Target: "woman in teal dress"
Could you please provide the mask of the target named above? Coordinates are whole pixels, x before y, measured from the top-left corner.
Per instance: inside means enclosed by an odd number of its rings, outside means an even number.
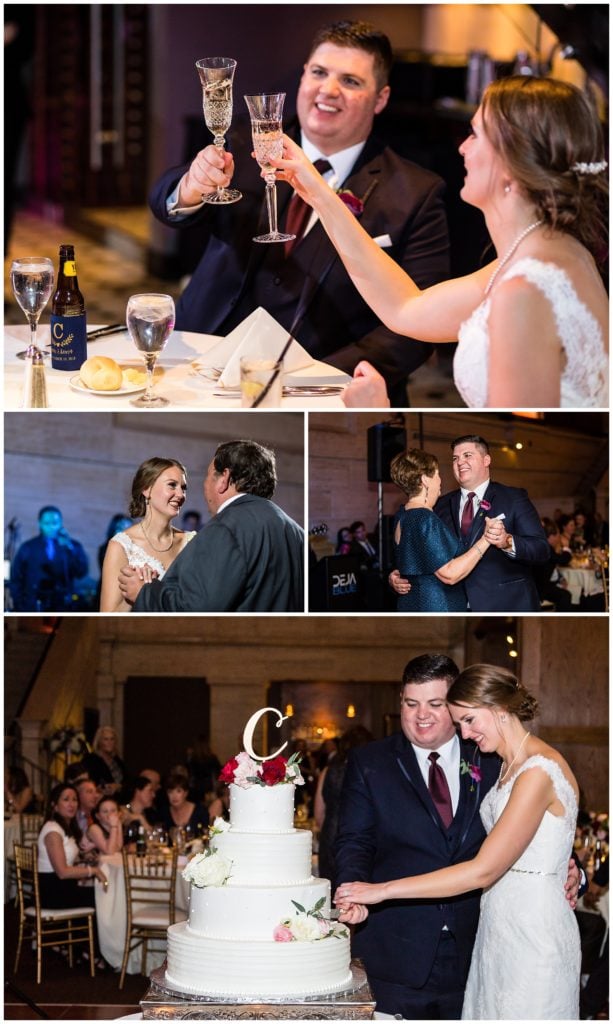
[[[490,545],[483,535],[467,550],[432,510],[440,495],[441,481],[437,458],[421,449],[411,449],[396,456],[391,462],[391,479],[407,495],[407,501],[397,514],[395,525],[396,564],[402,576],[408,578],[411,586],[409,593],[398,596],[397,610],[405,612],[467,612],[466,592],[460,581],[474,569]]]

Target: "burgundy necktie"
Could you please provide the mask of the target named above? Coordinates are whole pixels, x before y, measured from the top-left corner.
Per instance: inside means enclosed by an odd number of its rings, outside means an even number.
[[[473,500],[475,497],[475,492],[468,493],[466,502],[463,509],[461,520],[461,534],[465,540],[469,535],[473,524],[474,514]]]
[[[285,243],[284,249],[286,257],[301,239],[312,212],[312,207],[303,200],[298,194],[294,193],[289,203],[285,227],[286,233],[296,235],[295,239]],[[327,159],[319,159],[314,162],[314,168],[322,175],[333,168]]]
[[[439,815],[445,827],[449,828],[453,820],[453,813],[451,797],[445,774],[441,767],[437,763],[440,756],[437,752],[431,752],[429,756],[430,765],[428,783],[429,791]]]

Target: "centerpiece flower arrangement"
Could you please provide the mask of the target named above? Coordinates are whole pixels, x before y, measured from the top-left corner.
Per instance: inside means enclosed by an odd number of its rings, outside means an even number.
[[[305,784],[300,769],[301,754],[296,753],[291,755],[289,759],[279,756],[266,761],[259,762],[254,760],[245,752],[241,752],[225,764],[219,776],[219,781],[229,784],[234,784],[244,789],[248,789],[255,785],[263,787],[289,783],[300,785]]]
[[[337,924],[323,916],[322,911],[326,899],[322,897],[311,910],[307,910],[294,900],[291,901],[296,909],[296,916],[285,919],[273,929],[273,938],[275,942],[316,941],[326,938],[348,938],[348,930],[342,925]]]

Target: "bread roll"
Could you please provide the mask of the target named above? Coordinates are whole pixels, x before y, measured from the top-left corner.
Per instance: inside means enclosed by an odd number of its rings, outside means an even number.
[[[92,356],[83,363],[79,372],[82,383],[87,387],[93,390],[108,391],[120,390],[123,380],[121,367],[111,358],[102,356]]]

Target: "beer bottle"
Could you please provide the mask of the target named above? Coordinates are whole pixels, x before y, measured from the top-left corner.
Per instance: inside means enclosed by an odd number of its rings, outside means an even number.
[[[51,331],[51,355],[53,368],[73,372],[78,371],[87,358],[85,301],[78,285],[73,245],[64,244],[59,247],[59,270],[56,290],[52,298]]]

